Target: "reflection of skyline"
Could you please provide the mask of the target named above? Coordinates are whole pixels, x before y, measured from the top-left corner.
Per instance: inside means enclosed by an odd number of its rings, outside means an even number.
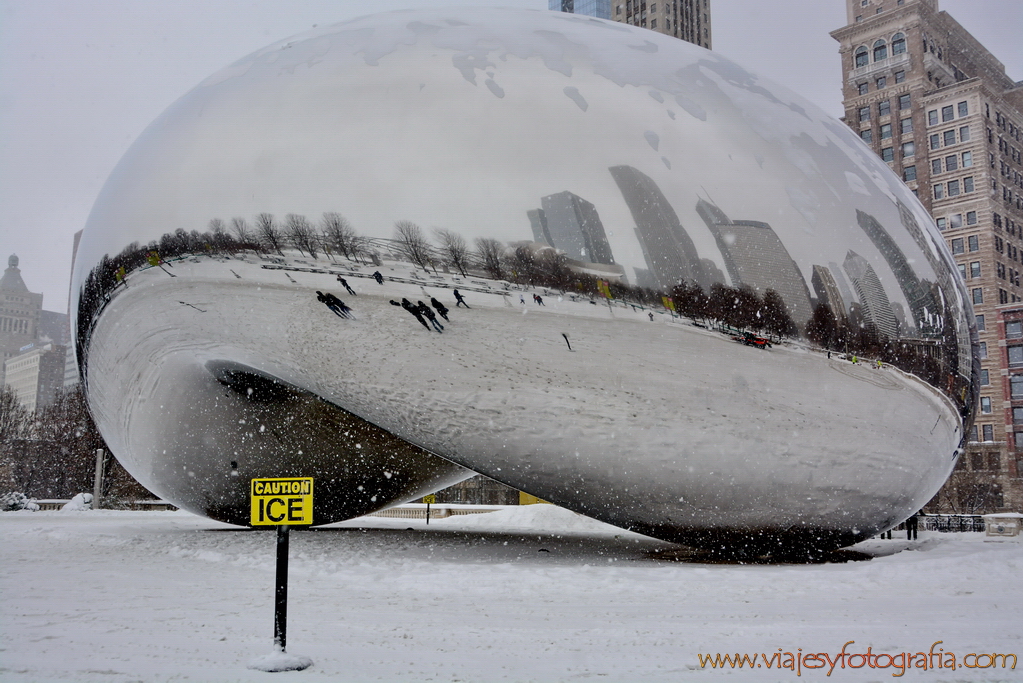
[[[545,237],[548,244],[564,252],[568,258],[584,262],[607,264],[613,264],[614,260],[606,235],[605,230],[594,205],[571,192],[565,191],[541,198],[542,209],[534,222],[534,215],[529,216],[533,226],[534,237],[538,235],[537,223],[541,227],[540,234]]]
[[[694,243],[683,227],[675,211],[654,180],[633,167],[622,165],[609,167],[609,171],[617,184],[636,224],[635,232],[651,275],[657,286],[668,289],[683,281],[694,281],[706,290],[712,283],[705,272]]]
[[[933,316],[937,313],[938,308],[931,298],[929,288],[917,276],[905,254],[885,228],[874,216],[858,209],[856,209],[857,222],[871,240],[888,263],[908,302],[915,327],[922,331],[929,329],[932,325]]]
[[[818,302],[829,307],[837,321],[846,320],[848,316],[845,302],[840,289],[830,268],[820,265],[813,265],[811,283],[817,296]]]
[[[843,265],[858,295],[863,315],[867,323],[873,326],[879,334],[892,338],[897,337],[897,322],[888,297],[875,271],[866,259],[850,249],[847,255]]]
[[[767,223],[750,220],[731,220],[719,207],[701,198],[695,208],[714,236],[734,287],[748,285],[761,296],[770,288],[780,294],[792,318],[802,324],[812,316],[809,291],[801,272],[775,231]]]

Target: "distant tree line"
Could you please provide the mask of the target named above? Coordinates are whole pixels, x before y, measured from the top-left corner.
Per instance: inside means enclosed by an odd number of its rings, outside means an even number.
[[[60,391],[51,404],[33,413],[22,407],[11,387],[3,387],[0,394],[0,494],[16,491],[36,499],[56,498],[65,499],[80,493],[93,491],[97,448],[109,451],[89,412],[81,385]],[[154,496],[130,476],[117,461],[109,457],[106,464],[103,497],[114,505],[119,501],[150,499]]]

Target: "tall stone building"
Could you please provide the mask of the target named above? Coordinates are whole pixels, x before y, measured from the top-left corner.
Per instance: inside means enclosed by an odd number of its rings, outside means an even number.
[[[968,440],[967,452],[943,493],[948,505],[966,512],[1023,508],[1023,339],[1014,335],[1023,296],[1023,83],[1013,81],[1005,72],[1004,66],[934,0],[847,0],[847,25],[830,33],[841,45],[845,121],[907,183],[931,214],[953,254],[974,305],[981,343],[981,395],[977,421]]]
[[[711,49],[711,23],[710,0],[672,0],[649,2],[645,0],[549,0],[549,9],[599,17],[646,28]]]
[[[20,353],[39,339],[43,294],[29,292],[18,267],[19,261],[17,255],[10,255],[8,262],[8,266],[0,280],[0,388],[4,383],[3,365],[9,359]]]

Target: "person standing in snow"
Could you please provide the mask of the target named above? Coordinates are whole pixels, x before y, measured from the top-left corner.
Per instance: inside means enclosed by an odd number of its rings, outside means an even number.
[[[384,281],[384,279],[382,275],[379,271],[375,271],[373,274],[374,279],[378,282],[378,284],[382,285]]]
[[[349,285],[346,279],[341,276],[342,275],[337,275],[337,279],[338,283],[342,285],[351,295],[356,295],[356,293]]]
[[[420,299],[417,303],[418,310],[422,316],[429,320],[438,333],[442,332],[444,328],[439,322],[432,309],[423,302]]]
[[[417,306],[412,305],[410,301],[404,297],[400,303],[394,300],[390,300],[390,304],[401,307],[410,313],[429,331],[430,327],[422,315]]]
[[[454,289],[453,292],[457,302],[456,307],[464,305],[467,309],[470,308],[465,301],[463,297],[460,293],[458,289]]]
[[[449,309],[443,305],[444,304],[434,297],[432,297],[430,302],[433,307],[437,312],[445,321],[449,321],[447,314],[449,311]]]
[[[544,306],[545,308],[545,305],[541,296],[537,294],[534,294],[534,299],[536,304],[540,306]]]

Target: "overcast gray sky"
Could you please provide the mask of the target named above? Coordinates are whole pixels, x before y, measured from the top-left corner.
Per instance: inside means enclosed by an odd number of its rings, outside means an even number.
[[[7,255],[17,253],[24,278],[31,291],[43,291],[45,310],[66,310],[73,234],[83,227],[95,198],[117,161],[143,129],[176,99],[218,69],[278,39],[355,16],[396,9],[460,4],[452,0],[375,0],[371,3],[348,0],[178,0],[169,3],[152,0],[18,0],[0,0],[0,268],[5,268]],[[841,114],[841,75],[836,42],[827,34],[845,23],[845,0],[803,0],[787,3],[766,3],[759,0],[711,0],[714,49],[773,81],[784,84],[838,118]],[[940,4],[1005,64],[1009,77],[1023,80],[1023,2],[1019,0],[940,0]],[[476,0],[470,4],[546,9],[548,0]]]

